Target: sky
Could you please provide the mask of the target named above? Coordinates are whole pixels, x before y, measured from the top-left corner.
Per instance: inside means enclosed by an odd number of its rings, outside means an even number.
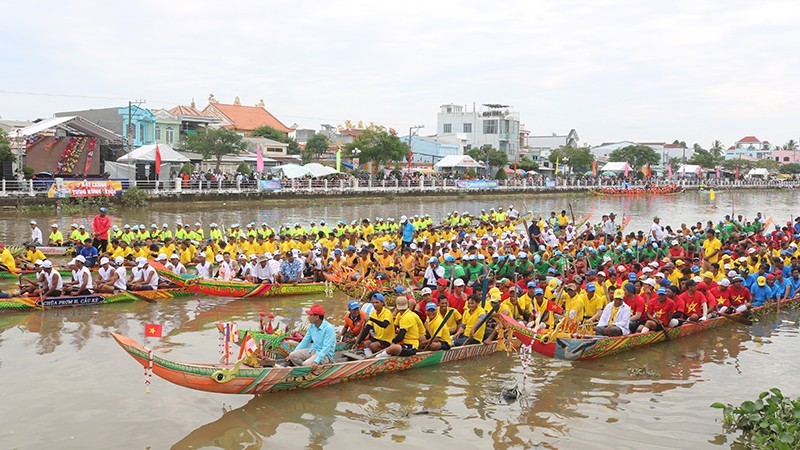
[[[532,135],[564,134],[575,128],[584,144],[621,141],[684,141],[708,148],[716,138],[727,146],[749,134],[778,145],[800,137],[800,82],[800,3],[789,1],[557,1],[426,1],[381,2],[349,1],[304,2],[175,0],[126,2],[68,1],[6,2],[0,34],[5,50],[0,69],[0,118],[26,120],[48,117],[60,111],[127,105],[127,100],[146,99],[145,108],[168,108],[193,101],[202,109],[211,93],[222,103],[231,103],[237,95],[243,104],[254,105],[263,98],[268,109],[286,124],[315,129],[322,123],[339,124],[347,120],[373,122],[397,129],[401,133],[411,125],[424,125],[421,135],[436,134],[436,114],[442,104],[500,103],[513,106]]]

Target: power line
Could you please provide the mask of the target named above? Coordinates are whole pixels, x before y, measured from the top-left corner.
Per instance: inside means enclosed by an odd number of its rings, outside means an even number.
[[[116,100],[128,101],[129,97],[96,96],[88,95],[74,94],[52,93],[24,91],[0,90],[0,93],[6,94],[40,96],[74,98],[93,99]],[[157,100],[151,100],[151,102],[167,104],[180,104],[180,102]]]

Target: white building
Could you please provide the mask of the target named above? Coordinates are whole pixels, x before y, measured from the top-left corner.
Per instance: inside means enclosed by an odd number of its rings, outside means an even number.
[[[470,111],[464,106],[452,104],[444,104],[437,116],[437,135],[443,137],[455,136],[464,142],[464,150],[490,145],[494,148],[507,153],[509,161],[513,161],[519,156],[520,148],[520,122],[518,113],[512,111],[511,106],[496,104],[483,104],[483,108]]]

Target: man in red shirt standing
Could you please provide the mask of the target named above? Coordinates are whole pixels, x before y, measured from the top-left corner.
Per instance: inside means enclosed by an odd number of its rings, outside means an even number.
[[[107,208],[101,207],[98,214],[93,218],[93,230],[94,236],[93,243],[93,247],[97,248],[100,253],[106,251],[108,244],[108,233],[111,227],[111,222],[110,217],[107,216]]]

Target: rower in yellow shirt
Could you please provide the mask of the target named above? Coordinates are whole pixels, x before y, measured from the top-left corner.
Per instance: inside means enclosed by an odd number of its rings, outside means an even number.
[[[62,246],[64,241],[63,234],[59,230],[59,224],[55,223],[51,225],[51,232],[48,239],[48,245],[53,246]]]
[[[17,272],[16,262],[11,252],[0,242],[0,271],[5,271],[15,273]]]

